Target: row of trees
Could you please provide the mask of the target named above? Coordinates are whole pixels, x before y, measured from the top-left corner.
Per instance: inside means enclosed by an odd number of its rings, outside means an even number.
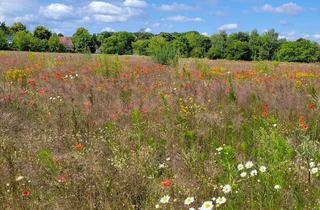
[[[150,56],[155,51],[160,48],[168,47],[173,49],[182,57],[188,57],[216,59],[245,60],[273,60],[297,62],[320,62],[320,48],[318,43],[303,39],[299,39],[295,41],[289,41],[279,38],[279,34],[273,30],[260,34],[255,29],[251,32],[238,32],[229,35],[223,31],[210,37],[205,36],[195,31],[183,33],[161,33],[157,35],[141,31],[136,33],[122,32],[104,32],[97,34],[91,34],[84,28],[80,28],[72,35],[72,40],[74,47],[74,52],[83,53],[93,53],[99,51],[102,53],[110,54],[129,55],[133,54]],[[0,23],[0,49],[10,49],[24,51],[39,51],[62,52],[66,50],[63,45],[59,42],[59,36],[64,36],[61,34],[55,34],[51,32],[46,28],[42,26],[36,27],[33,33],[29,32],[22,23],[15,23],[10,27],[6,26],[5,23]],[[12,37],[12,43],[8,42],[8,37]]]

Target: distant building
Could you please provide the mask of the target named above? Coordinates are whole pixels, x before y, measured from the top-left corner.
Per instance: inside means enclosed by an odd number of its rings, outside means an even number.
[[[74,46],[71,38],[69,37],[59,37],[60,44],[64,46],[65,47],[67,52],[73,52],[74,50]]]

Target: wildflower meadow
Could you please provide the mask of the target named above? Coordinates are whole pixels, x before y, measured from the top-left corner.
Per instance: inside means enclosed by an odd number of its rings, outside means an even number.
[[[219,209],[242,210],[320,209],[320,64],[310,64],[270,62],[254,62],[198,59],[188,58],[178,60],[171,65],[160,65],[147,57],[104,55],[56,54],[24,52],[0,52],[0,209],[90,209],[122,210],[126,209],[147,210],[161,209],[168,210],[204,210]]]

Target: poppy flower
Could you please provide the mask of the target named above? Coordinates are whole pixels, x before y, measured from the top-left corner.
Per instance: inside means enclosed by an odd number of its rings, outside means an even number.
[[[172,181],[168,179],[166,179],[162,181],[162,185],[164,188],[168,188],[171,187],[172,183]]]
[[[310,110],[314,110],[315,108],[315,103],[314,105],[313,103],[309,105]]]
[[[81,151],[84,147],[84,145],[80,143],[76,144],[75,143],[74,147],[76,151]]]
[[[29,191],[23,191],[22,194],[23,197],[29,197],[31,194],[31,192]]]

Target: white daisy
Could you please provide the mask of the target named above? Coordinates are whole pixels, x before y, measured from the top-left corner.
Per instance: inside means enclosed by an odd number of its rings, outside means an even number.
[[[227,194],[231,192],[232,191],[232,187],[228,184],[224,186],[223,187],[222,189],[223,193]]]
[[[194,197],[189,197],[185,199],[184,203],[185,205],[189,205],[195,201]]]
[[[317,174],[319,170],[316,166],[314,169],[313,167],[310,171],[311,174]]]
[[[218,197],[216,201],[217,204],[220,205],[225,203],[226,201],[226,199],[223,195],[222,197]]]
[[[267,169],[265,166],[261,166],[259,169],[259,170],[261,173],[265,173]]]
[[[256,171],[255,169],[251,171],[250,174],[252,176],[256,176],[257,174],[257,169]]]
[[[276,185],[275,184],[274,189],[279,190],[281,189],[281,186],[280,185]]]
[[[244,178],[245,176],[246,178],[247,174],[246,172],[242,172],[240,175],[240,177]]]
[[[238,164],[237,169],[240,171],[244,169],[244,165],[242,164]]]
[[[170,197],[169,195],[166,195],[164,196],[160,199],[160,203],[164,204],[169,203]]]
[[[211,201],[207,201],[205,202],[204,202],[202,206],[201,205],[200,210],[212,210],[213,208],[213,202]]]
[[[254,164],[253,163],[252,161],[248,161],[247,163],[246,161],[245,167],[248,169],[252,168]]]

